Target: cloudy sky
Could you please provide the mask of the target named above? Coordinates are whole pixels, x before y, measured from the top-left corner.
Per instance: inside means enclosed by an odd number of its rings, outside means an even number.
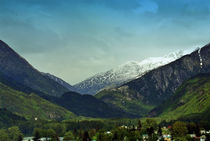
[[[4,41],[30,62],[34,66],[41,71],[51,73],[62,78],[71,84],[74,84],[96,73],[105,71],[130,60],[134,60],[139,61],[145,58],[155,56],[161,56],[180,49],[187,49],[204,45],[210,42],[210,0],[0,0],[0,39]]]

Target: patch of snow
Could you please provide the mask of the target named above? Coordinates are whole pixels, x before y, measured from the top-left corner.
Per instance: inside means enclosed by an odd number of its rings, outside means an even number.
[[[201,54],[201,47],[200,49],[199,47],[198,52],[200,63],[200,68],[202,69],[203,64]]]

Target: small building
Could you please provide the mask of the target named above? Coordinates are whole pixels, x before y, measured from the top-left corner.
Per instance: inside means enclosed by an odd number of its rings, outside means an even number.
[[[163,137],[165,141],[171,141],[172,139],[171,135],[169,134],[164,134]]]
[[[123,125],[121,126],[120,127],[120,128],[127,129],[128,129],[128,126],[124,125]]]
[[[145,141],[149,139],[149,138],[148,134],[144,134],[142,135],[143,141]]]
[[[24,136],[23,141],[30,141],[28,140],[33,141],[33,137],[25,137]]]
[[[23,141],[33,141],[33,137],[25,137],[24,136]],[[41,138],[40,141],[46,141],[46,138]],[[63,137],[59,137],[59,140],[62,141],[63,141]],[[50,139],[49,137],[48,139]]]
[[[192,138],[195,138],[196,136],[196,134],[190,134],[188,135]]]
[[[207,136],[203,135],[200,137],[200,141],[206,141],[206,137]]]
[[[169,124],[168,129],[171,129],[173,127],[170,125]]]
[[[201,135],[206,134],[206,131],[204,130],[200,130]]]
[[[111,134],[111,132],[109,131],[107,131],[106,134]]]

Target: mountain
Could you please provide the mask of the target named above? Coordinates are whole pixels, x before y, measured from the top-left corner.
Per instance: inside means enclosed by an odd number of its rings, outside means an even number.
[[[99,100],[93,96],[89,95],[82,95],[78,93],[74,92],[68,92],[66,93],[60,97],[56,97],[50,96],[45,95],[44,98],[67,109],[71,111],[77,115],[81,116],[99,118],[103,118],[128,117],[135,117],[138,115],[130,114],[129,114],[120,109],[115,108],[110,106],[103,102],[104,101]]]
[[[126,113],[119,109],[114,108],[109,106],[105,103],[102,101],[101,101],[90,95],[83,95],[83,96],[75,92],[68,92],[68,94],[64,94],[63,96],[59,97],[49,96],[33,89],[27,87],[2,74],[0,72],[0,82],[5,85],[6,85],[15,90],[18,91],[24,92],[24,93],[29,95],[32,93],[36,93],[33,95],[37,94],[43,98],[52,102],[55,103],[55,104],[63,107],[78,115],[92,117],[135,117],[135,115],[133,115]],[[19,102],[14,102],[14,106],[17,104],[19,104]]]
[[[210,107],[210,73],[206,73],[208,74],[200,74],[184,82],[176,91],[174,95],[167,100],[162,104],[151,111],[150,114],[152,116],[158,116],[164,119],[177,119],[183,117],[194,117],[200,115],[198,114],[202,115],[203,120],[204,119],[210,119],[210,111],[209,113]]]
[[[77,89],[77,91],[83,94],[84,93],[91,94],[95,94],[102,89],[110,87],[113,87],[121,85],[124,83],[137,78],[141,76],[147,72],[160,66],[162,66],[171,62],[181,57],[185,54],[184,51],[176,51],[178,52],[171,53],[163,57],[152,57],[144,60],[140,62],[132,61],[126,63],[117,67],[106,72],[100,73],[93,76],[73,86]]]
[[[3,77],[4,75],[4,78],[8,78],[11,79],[17,83],[22,84],[22,85],[45,94],[56,96],[60,96],[64,93],[70,90],[68,90],[68,89],[56,82],[48,77],[44,75],[40,72],[34,68],[23,58],[19,55],[5,43],[4,42],[0,40],[0,72]]]
[[[42,72],[43,75],[48,77],[49,78],[53,80],[59,84],[66,88],[70,91],[76,91],[75,88],[68,83],[63,80],[62,79],[55,76],[49,73],[44,73]]]
[[[36,116],[45,119],[64,119],[68,117],[72,117],[76,116],[72,112],[78,115],[86,116],[91,117],[134,117],[135,115],[126,113],[119,109],[111,107],[102,101],[97,99],[94,97],[85,95],[83,96],[77,93],[68,91],[74,91],[75,89],[70,85],[61,79],[48,73],[44,73],[40,72],[32,67],[27,61],[20,56],[6,44],[0,40],[0,86],[2,89],[0,92],[0,106],[7,108],[10,111],[15,113],[15,114],[29,118]],[[68,110],[64,109],[67,108]]]
[[[0,84],[0,106],[1,108],[5,108],[10,111],[19,116],[21,116],[27,119],[33,118],[36,117],[39,119],[54,120],[58,120],[72,118],[76,117],[75,115],[67,110],[44,99],[35,94],[27,94],[13,89],[1,83]]]
[[[123,109],[127,109],[127,112],[134,113],[139,113],[139,109],[144,109],[144,111],[149,111],[148,107],[146,109],[145,106],[154,107],[160,104],[167,99],[173,95],[176,90],[183,82],[200,73],[210,73],[210,44],[209,44],[195,51],[188,55],[182,57],[173,62],[150,71],[139,78],[136,79],[116,88],[111,89],[107,89],[98,93],[96,96],[99,99],[103,100],[105,103],[114,105]],[[139,104],[132,104],[132,101],[135,101]],[[129,108],[130,103],[133,105]],[[119,98],[123,96],[123,99]]]

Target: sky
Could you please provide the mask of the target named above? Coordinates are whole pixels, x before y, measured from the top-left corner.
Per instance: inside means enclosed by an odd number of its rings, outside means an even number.
[[[22,56],[28,60],[34,67],[43,72],[47,72],[55,75],[63,79],[71,84],[77,83],[93,75],[110,69],[131,60],[141,61],[143,59],[150,57],[162,56],[174,51],[200,47],[210,42],[210,0],[0,0],[0,40],[3,40]]]

